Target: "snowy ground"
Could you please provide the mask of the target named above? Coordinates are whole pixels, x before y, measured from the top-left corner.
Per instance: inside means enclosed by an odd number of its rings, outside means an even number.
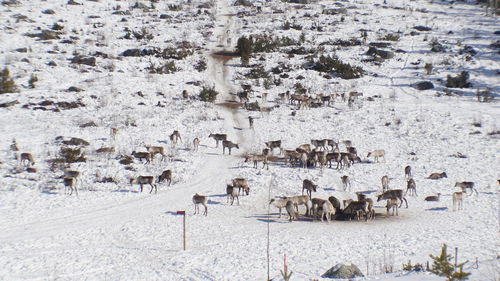
[[[400,270],[404,262],[425,263],[446,243],[450,249],[459,248],[459,261],[469,260],[464,269],[473,273],[470,280],[496,280],[500,279],[498,224],[500,135],[489,133],[500,130],[498,103],[478,103],[475,97],[476,89],[500,92],[498,51],[488,46],[500,37],[493,32],[500,29],[498,17],[484,15],[484,7],[471,3],[412,1],[367,1],[339,2],[323,1],[309,5],[256,1],[262,12],[220,0],[209,3],[162,1],[149,10],[131,8],[136,1],[81,1],[84,5],[66,5],[67,1],[22,1],[16,6],[0,5],[0,63],[8,68],[22,92],[0,95],[0,104],[16,100],[20,103],[0,110],[0,280],[260,280],[267,278],[267,226],[270,230],[270,276],[280,281],[284,253],[294,280],[321,280],[320,275],[337,263],[355,263],[367,276],[364,280],[444,280],[429,273],[406,273]],[[387,33],[401,35],[390,50],[406,50],[379,64],[361,63],[368,46],[338,47],[323,43],[327,55],[335,50],[338,56],[355,65],[362,65],[368,74],[358,80],[327,79],[317,72],[302,68],[307,55],[289,55],[278,52],[255,54],[249,63],[261,65],[267,72],[281,63],[290,66],[289,78],[282,78],[281,85],[264,89],[264,79],[241,79],[250,69],[241,66],[238,58],[224,63],[209,55],[215,51],[234,48],[239,35],[288,36],[297,40],[304,34],[304,48],[314,48],[323,42],[360,37],[360,29],[369,29],[367,42],[374,42]],[[401,208],[399,216],[385,217],[385,201],[374,204],[378,217],[373,221],[335,221],[328,224],[306,218],[290,223],[272,207],[268,217],[269,197],[301,194],[302,179],[311,179],[321,187],[312,197],[355,198],[355,192],[363,191],[376,200],[382,175],[389,175],[391,188],[406,189],[403,167],[412,165],[418,196],[408,197],[409,209]],[[240,156],[261,151],[265,141],[281,139],[286,150],[322,137],[352,141],[363,160],[370,150],[386,149],[386,159],[380,163],[359,163],[348,169],[302,169],[273,162],[268,170],[254,168]],[[51,168],[49,160],[57,157],[61,146],[56,136],[83,138],[91,143],[84,149],[88,161],[71,165],[72,169],[82,171],[78,196],[65,195],[60,170]],[[269,93],[265,105],[274,107],[270,115],[227,108],[193,99],[183,100],[180,93],[185,89],[195,97],[203,85],[215,87],[220,93],[217,103],[234,99],[242,84],[251,84],[255,92],[251,99],[260,101],[262,92]],[[358,91],[365,94],[349,108],[339,97],[332,106],[299,110],[278,100],[278,94],[292,89],[298,81],[312,94]],[[153,56],[119,57],[125,49],[174,46],[183,40],[191,43],[195,54],[174,62],[180,70],[172,74],[150,74],[144,68],[164,61]],[[174,172],[173,185],[159,184],[158,194],[138,193],[138,185],[129,185],[129,178],[141,175],[158,175],[168,168]],[[154,159],[151,164],[120,164],[118,160],[134,151],[145,151],[144,144],[165,146],[169,160]],[[241,197],[239,207],[226,203],[225,186],[234,177],[246,177],[252,190],[249,196]],[[453,212],[451,198],[456,181],[473,181],[480,194],[466,198],[464,210]],[[471,73],[472,88],[452,89],[454,93],[445,96],[444,79],[465,69]],[[37,41],[22,34],[48,29],[56,22],[64,26],[60,40]],[[207,136],[211,133],[227,133],[229,139],[241,145],[230,157]],[[9,146],[15,138],[19,152],[33,153],[36,173],[26,172]],[[190,198],[196,193],[209,196],[208,216],[192,215],[194,208]],[[98,51],[108,56],[97,56],[97,67],[71,64],[68,60],[76,54],[89,55]],[[80,101],[86,106],[57,112],[43,101]],[[144,26],[155,36],[149,40],[122,39],[127,29],[139,31]],[[187,210],[187,251],[182,251],[182,217],[175,214],[179,210]],[[428,43],[435,37],[448,48],[445,53],[430,53]],[[320,13],[323,7],[348,7],[345,15],[330,16]],[[419,92],[410,85],[427,79],[437,88]],[[456,53],[467,44],[478,52],[471,60]],[[183,141],[174,148],[168,137],[175,130],[180,130]],[[343,192],[340,177],[347,174],[352,180],[352,190]],[[425,179],[430,173],[445,171],[449,177],[436,181]],[[431,26],[432,31],[409,35],[416,25]],[[302,30],[282,30],[286,21],[304,26]],[[116,151],[105,156],[96,152],[97,148],[113,146]],[[27,87],[30,74],[36,74],[39,80],[33,90]],[[441,193],[441,202],[425,202],[424,197]],[[201,60],[206,60],[207,70],[199,72],[193,67]],[[202,141],[198,152],[192,151],[192,141],[196,136]],[[424,63],[434,64],[433,74],[424,74]],[[395,273],[383,275],[382,266],[392,266]],[[181,11],[169,11],[168,4],[181,4]],[[248,129],[247,116],[255,117],[254,129]],[[114,140],[109,136],[111,127],[120,129]],[[113,11],[131,11],[131,15],[112,15]],[[83,92],[66,92],[70,86],[82,88]],[[255,14],[243,17],[235,14],[244,11]],[[99,183],[108,176],[115,182]],[[74,40],[73,44],[59,43],[64,39]],[[310,29],[321,24],[322,32]],[[91,121],[97,126],[81,127]],[[14,50],[27,47],[27,53]],[[41,13],[48,8],[55,14]],[[18,20],[22,14],[29,20]],[[46,65],[52,60],[57,66]]]

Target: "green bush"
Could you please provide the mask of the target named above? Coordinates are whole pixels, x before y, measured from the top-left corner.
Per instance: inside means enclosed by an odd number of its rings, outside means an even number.
[[[433,260],[433,264],[429,271],[437,275],[446,277],[447,281],[464,280],[468,280],[469,272],[463,272],[463,265],[469,261],[466,261],[455,266],[450,262],[453,258],[452,256],[447,254],[447,247],[444,243],[441,249],[441,254],[438,256],[429,255]],[[458,267],[459,271],[455,271]]]
[[[215,87],[206,87],[204,86],[199,94],[199,97],[201,101],[208,102],[215,102],[216,98],[219,93],[213,88]]]
[[[241,58],[242,64],[244,65],[248,65],[252,52],[252,40],[247,38],[243,36],[238,39],[236,48],[238,53]]]
[[[362,77],[365,71],[361,67],[353,66],[347,63],[342,62],[337,56],[333,55],[331,56],[322,56],[317,60],[315,62],[313,58],[312,69],[319,72],[334,73],[338,77],[345,79],[353,79]]]
[[[0,94],[10,93],[14,93],[19,91],[14,81],[10,76],[10,73],[7,67],[3,69],[3,70],[0,74]]]

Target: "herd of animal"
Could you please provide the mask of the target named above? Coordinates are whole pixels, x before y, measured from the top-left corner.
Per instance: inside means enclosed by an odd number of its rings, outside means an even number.
[[[290,221],[299,219],[298,205],[304,205],[306,209],[304,215],[327,222],[336,219],[349,220],[357,218],[366,220],[375,219],[374,200],[362,193],[358,192],[356,201],[350,199],[341,201],[332,195],[326,199],[312,197],[312,193],[317,191],[318,186],[308,179],[302,181],[302,195],[273,199],[268,203],[279,209],[280,218],[283,208],[287,211]],[[362,161],[351,141],[341,141],[345,148],[345,152],[339,151],[339,143],[331,139],[313,139],[310,144],[299,145],[295,150],[289,150],[283,149],[281,140],[270,141],[266,142],[262,154],[248,155],[244,156],[246,162],[253,162],[253,167],[257,169],[259,161],[269,170],[269,158],[276,148],[282,154],[285,164],[293,167],[297,165],[305,169],[319,166],[323,168],[328,164],[331,169],[333,161],[337,164],[336,169],[340,170],[351,167],[355,162],[370,162]],[[405,196],[417,196],[416,183],[413,177],[411,167],[407,165],[404,170],[407,187],[405,192],[401,189],[389,189],[389,177],[386,175],[381,178],[382,188],[382,193],[377,196],[377,201],[386,200],[386,209],[388,217],[391,209],[393,215],[398,215],[398,210],[405,202],[408,209],[408,203]],[[130,179],[130,184],[138,184],[142,193],[144,184],[151,187],[150,193],[157,192],[157,184],[166,181],[170,187],[172,180],[172,170],[165,170],[158,177],[141,175]],[[250,188],[245,178],[236,178],[226,186],[227,202],[233,205],[235,201],[238,206],[240,194],[250,195]],[[463,201],[467,194],[468,189],[473,193],[478,194],[473,182],[456,182],[455,186],[462,190],[452,193],[453,211],[463,209]],[[145,146],[146,152],[132,152],[132,156],[140,161],[145,160],[145,164],[149,164],[156,155],[160,155],[163,162],[167,156],[162,146]],[[76,186],[80,172],[73,170],[65,170],[62,177],[66,195],[68,191],[70,195],[74,192],[78,194]],[[226,147],[231,155],[231,148],[239,149],[238,144],[228,141],[226,134],[210,134],[208,138],[214,138],[217,148],[222,141],[224,155]],[[195,214],[199,212],[199,205],[203,205],[205,209],[203,215],[207,215],[207,196],[195,194],[192,199],[195,206]],[[35,164],[34,157],[29,153],[20,153],[20,164],[30,167]],[[377,149],[368,153],[366,157],[373,157],[376,163],[381,159],[385,160],[385,150]],[[169,136],[174,147],[181,139],[180,133],[176,130]],[[349,176],[343,175],[341,179],[344,191],[350,189],[351,183]],[[430,174],[427,179],[436,180],[448,177],[445,172]],[[425,197],[424,201],[439,201],[441,193]],[[197,152],[200,141],[196,137],[193,141],[193,150]],[[113,128],[111,132],[113,138],[117,134],[117,130]]]

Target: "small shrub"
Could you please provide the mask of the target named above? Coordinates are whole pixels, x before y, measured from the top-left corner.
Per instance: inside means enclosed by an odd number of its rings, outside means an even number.
[[[171,62],[167,62],[162,65],[157,66],[154,62],[150,62],[150,64],[146,69],[149,73],[154,74],[171,74],[177,72],[178,70],[176,66],[174,61],[169,61]]]
[[[154,35],[151,34],[147,28],[143,27],[140,31],[132,31],[133,36],[138,40],[144,40],[142,39],[151,40],[154,38]]]
[[[206,87],[204,86],[200,92],[199,95],[200,100],[206,102],[215,102],[216,98],[219,93],[213,88],[215,87]]]
[[[422,264],[418,264],[418,263],[414,265],[411,264],[411,261],[408,261],[408,264],[403,264],[403,270],[408,271],[415,271],[419,272],[421,271],[425,271],[424,265]]]
[[[321,56],[318,60],[314,61],[313,60],[312,69],[319,72],[333,73],[337,76],[343,79],[353,79],[362,77],[365,71],[361,67],[353,66],[347,63],[342,62],[337,56],[333,55],[331,56]]]
[[[207,62],[203,59],[202,59],[196,63],[194,67],[194,69],[198,71],[198,72],[202,72],[206,70],[207,68]]]
[[[380,36],[380,40],[387,41],[398,41],[400,40],[400,36],[396,34],[390,34],[390,33],[385,35],[381,37]]]
[[[38,77],[36,75],[32,74],[30,77],[29,82],[28,80],[29,88],[34,89],[35,87],[35,83],[38,81]]]
[[[261,66],[257,66],[253,68],[246,74],[244,76],[249,79],[257,79],[262,78],[266,79],[269,78],[269,73],[265,71],[263,67]]]
[[[0,94],[10,93],[14,93],[19,91],[14,81],[10,76],[10,73],[7,67],[3,69],[3,70],[0,74]]]
[[[248,65],[252,52],[252,40],[249,39],[243,36],[238,39],[236,48],[238,53],[241,58],[241,61],[243,65]]]
[[[447,76],[446,83],[446,87],[451,88],[469,88],[471,85],[471,83],[467,81],[469,78],[469,73],[466,71],[462,71],[460,74],[455,77],[451,77],[450,75]]]

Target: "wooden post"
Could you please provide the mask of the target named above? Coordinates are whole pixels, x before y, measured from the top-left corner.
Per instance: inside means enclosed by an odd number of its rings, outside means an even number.
[[[178,216],[179,215],[183,215],[183,249],[185,252],[186,248],[186,216],[185,211],[177,211]]]

